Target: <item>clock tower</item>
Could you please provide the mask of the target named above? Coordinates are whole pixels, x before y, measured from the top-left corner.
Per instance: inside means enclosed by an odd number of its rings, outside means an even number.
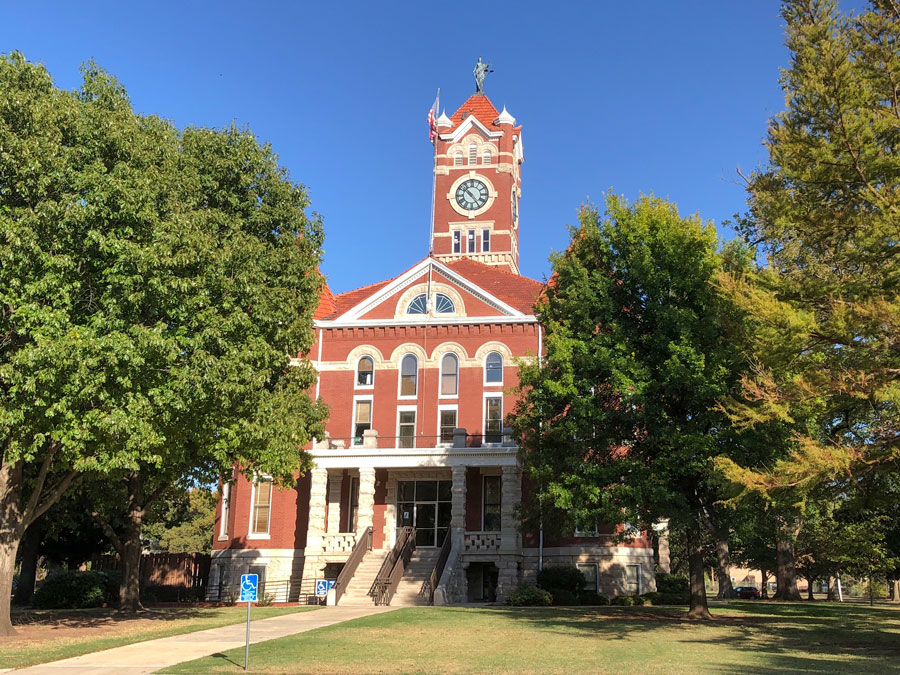
[[[479,90],[460,106],[450,118],[443,114],[436,121],[435,152],[435,195],[432,252],[437,259],[445,261],[467,258],[518,274],[518,231],[519,223],[518,204],[521,193],[521,165],[524,160],[522,141],[522,128],[505,108],[499,112],[481,89],[479,80]]]

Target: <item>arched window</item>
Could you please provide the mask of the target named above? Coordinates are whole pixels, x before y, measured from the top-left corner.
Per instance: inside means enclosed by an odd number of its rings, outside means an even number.
[[[441,396],[458,396],[458,372],[459,364],[457,356],[452,353],[447,353],[442,357],[441,364],[441,381],[440,392]]]
[[[417,390],[417,358],[412,354],[407,354],[401,359],[400,380],[400,397],[412,397],[416,396]]]
[[[445,294],[437,293],[435,301],[435,311],[439,314],[451,314],[455,312],[455,307],[453,301]]]
[[[468,165],[477,165],[477,144],[473,142],[468,145]]]
[[[461,150],[457,150],[454,154],[454,166],[463,166],[463,154]]]
[[[427,314],[427,300],[425,294],[419,294],[409,304],[406,311],[407,314]]]
[[[502,384],[503,380],[503,358],[501,354],[497,352],[490,352],[487,356],[485,362],[485,384]]]
[[[490,151],[486,149],[483,153],[482,158],[482,164],[485,165],[490,165],[492,161],[492,156]]]
[[[357,367],[357,374],[356,387],[367,387],[373,385],[374,369],[374,360],[368,356],[364,356],[359,359]]]

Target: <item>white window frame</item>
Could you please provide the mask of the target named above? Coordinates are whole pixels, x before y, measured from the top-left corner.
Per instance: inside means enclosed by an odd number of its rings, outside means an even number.
[[[485,228],[481,230],[481,241],[480,239],[481,252],[490,252],[491,248],[491,229]],[[484,245],[487,244],[487,246]]]
[[[233,477],[223,482],[222,499],[222,506],[220,516],[220,525],[218,538],[220,541],[228,539],[228,534],[230,515],[230,507],[231,489]]]
[[[460,148],[454,152],[453,165],[456,167],[464,165],[464,154]]]
[[[375,360],[371,354],[361,354],[357,360],[354,370],[354,389],[361,390],[368,390],[374,388]],[[360,363],[363,358],[369,358],[372,362],[372,383],[368,385],[362,385],[358,384],[359,366]]]
[[[466,231],[466,253],[477,253],[477,238],[475,229],[470,229]]]
[[[462,253],[462,231],[458,229],[452,232],[452,253],[457,254]]]
[[[483,375],[483,385],[486,387],[503,387],[504,383],[504,372],[506,359],[502,353],[496,350],[492,350],[486,354],[482,365]],[[492,354],[496,354],[500,356],[501,360],[500,374],[501,378],[499,382],[489,382],[487,378],[488,369],[487,368],[487,360]]]
[[[599,571],[597,563],[591,562],[586,563],[576,563],[576,567],[580,572],[582,567],[589,568],[593,568],[594,574],[594,588],[585,590],[592,590],[592,592],[597,593],[599,592]]]
[[[581,530],[576,527],[574,531],[574,537],[588,537],[595,538],[600,536],[599,529],[599,523],[595,520],[593,530]]]
[[[504,402],[504,397],[501,391],[492,391],[488,392],[483,392],[482,421],[482,446],[498,446],[502,444],[503,438]],[[500,425],[499,440],[495,442],[489,442],[486,440],[487,434],[486,425],[487,427],[487,399],[500,398]]]
[[[625,564],[625,590],[628,594],[628,568],[637,568],[636,581],[637,588],[634,595],[641,595],[643,583],[642,582],[642,565],[638,564]]]
[[[398,376],[397,385],[397,394],[398,400],[417,400],[418,396],[418,386],[419,382],[418,377],[420,368],[419,367],[419,359],[417,355],[411,352],[405,352],[399,359],[397,372]],[[415,360],[416,364],[415,383],[415,393],[411,395],[401,395],[403,375],[403,362],[407,356],[412,356]]]
[[[251,485],[251,490],[250,509],[247,539],[270,539],[271,516],[273,508],[274,488],[272,477],[267,475],[260,475],[254,479]],[[266,531],[263,533],[257,533],[253,532],[256,508],[255,497],[258,485],[261,482],[268,483],[270,491],[269,505],[269,509],[266,526]]]
[[[459,396],[460,382],[460,373],[461,361],[458,355],[454,352],[447,352],[442,355],[439,364],[439,372],[438,395],[438,399],[445,399],[458,400]],[[447,356],[451,356],[455,359],[456,365],[456,392],[453,394],[444,394],[442,391],[443,387],[444,365],[444,361]]]
[[[357,403],[367,401],[370,403],[370,429],[374,429],[374,398],[372,394],[364,394],[362,395],[354,395],[353,400],[353,404],[351,418],[350,441],[350,447],[362,447],[363,441],[358,444],[355,443],[356,419]]]
[[[482,151],[482,165],[489,166],[492,164],[492,154],[490,150],[486,149]]]
[[[396,444],[397,448],[400,448],[400,416],[402,412],[411,412],[415,413],[415,420],[413,426],[413,448],[416,448],[416,443],[419,417],[418,419],[417,405],[397,405],[396,426]]]
[[[456,423],[454,428],[459,428],[459,419],[458,404],[439,404],[437,414],[437,438],[436,447],[448,447],[452,446],[452,441],[446,442],[441,440],[441,414],[443,411],[452,410],[456,413]]]

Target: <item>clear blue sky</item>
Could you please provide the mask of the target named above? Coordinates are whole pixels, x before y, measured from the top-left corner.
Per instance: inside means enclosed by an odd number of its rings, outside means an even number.
[[[424,118],[438,88],[449,115],[475,90],[471,70],[479,54],[494,65],[484,90],[499,109],[505,105],[524,127],[523,197],[521,203],[521,272],[541,280],[549,273],[548,253],[565,247],[579,205],[611,188],[631,199],[649,191],[676,201],[682,213],[696,213],[715,222],[721,237],[733,236],[721,223],[744,208],[745,193],[735,170],[750,171],[767,160],[762,143],[768,119],[783,107],[778,72],[788,61],[777,0],[682,2],[485,2],[481,3],[319,2],[84,2],[16,2],[0,6],[0,51],[21,50],[31,60],[44,62],[60,88],[77,87],[81,62],[92,57],[125,85],[137,111],[169,118],[179,125],[223,126],[234,120],[271,143],[294,179],[308,186],[312,208],[323,215],[326,234],[324,271],[336,293],[393,276],[426,255],[431,193],[431,151]]]

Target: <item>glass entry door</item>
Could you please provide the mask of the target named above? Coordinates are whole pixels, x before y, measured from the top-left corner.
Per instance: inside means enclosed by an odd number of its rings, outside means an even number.
[[[451,515],[451,481],[398,481],[397,516],[397,528],[408,526],[416,527],[416,546],[425,548],[441,546],[449,530]]]

